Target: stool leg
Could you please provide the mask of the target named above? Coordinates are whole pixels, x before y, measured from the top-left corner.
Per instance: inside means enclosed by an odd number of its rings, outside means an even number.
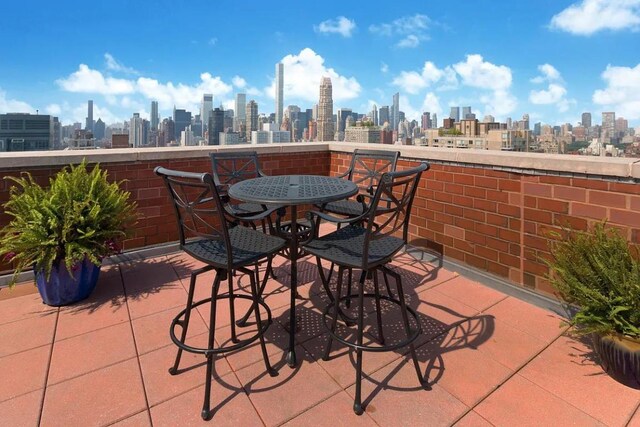
[[[251,286],[253,297],[253,310],[255,314],[258,331],[262,331],[262,323],[260,311],[260,306],[258,302],[261,297],[258,289],[257,282],[251,273]],[[263,333],[260,333],[259,337],[263,358],[267,372],[273,377],[278,375],[278,372],[274,370],[270,364]],[[267,277],[265,274],[265,278]]]
[[[388,270],[389,274],[393,276],[396,281],[398,294],[398,298],[400,302],[400,306],[405,330],[407,335],[407,337],[411,336],[411,332],[403,289],[401,281],[401,276],[389,269],[385,265],[384,269]],[[421,371],[418,361],[417,356],[413,342],[409,344],[410,350],[411,355],[420,384],[424,384],[424,378]]]
[[[352,268],[349,268],[348,271],[349,276],[347,284],[347,295],[351,295],[352,289]],[[345,303],[345,307],[348,308],[349,308],[351,303],[350,299],[346,299]]]
[[[361,401],[361,388],[362,366],[362,362],[363,352],[361,348],[356,348],[356,383],[354,403],[353,410],[357,415],[361,415],[364,411]],[[363,343],[364,323],[364,303],[365,283],[364,278],[366,277],[366,273],[364,270],[360,278],[360,290],[358,298],[359,305],[358,310],[358,319],[357,342],[358,346],[362,347]]]
[[[213,352],[206,353],[207,361],[205,391],[203,407],[201,415],[204,420],[207,420],[211,418],[210,404],[211,384],[213,371],[213,366],[215,355]],[[208,343],[208,349],[212,351],[214,344],[217,296],[221,279],[220,280],[221,273],[217,272],[212,289],[211,298],[210,319]],[[230,280],[231,274],[227,273]]]
[[[378,332],[379,338],[379,344],[384,345],[385,340],[383,335],[381,307],[380,302],[380,296],[377,269],[373,273],[374,288],[377,319]]]
[[[228,274],[229,294],[229,302],[230,308],[229,312],[230,316],[231,340],[234,344],[239,342],[236,332],[235,313],[235,301],[233,285],[233,274]]]
[[[383,276],[388,295],[391,298],[393,298],[393,294],[391,290],[386,272],[383,269]]]
[[[265,272],[265,276],[264,276],[257,295],[261,299],[268,280],[268,273],[271,268],[272,264],[272,257],[269,257],[267,266]],[[244,316],[236,322],[236,326],[242,327],[246,326],[246,322],[247,322],[253,310],[251,307]],[[260,282],[259,278],[258,269],[258,263],[256,263],[255,268],[256,268],[255,275],[256,283]],[[251,273],[251,277],[255,274]]]
[[[344,267],[339,266],[338,270],[336,294],[338,296],[334,299],[333,303],[335,310],[332,317],[331,332],[335,332],[335,330],[337,323],[338,314],[340,310],[339,306],[343,275]],[[323,360],[328,360],[331,349],[332,341],[332,336],[333,335],[329,334],[328,342],[323,356]]]

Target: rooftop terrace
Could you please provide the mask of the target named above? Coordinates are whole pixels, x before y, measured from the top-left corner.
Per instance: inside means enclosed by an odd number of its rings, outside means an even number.
[[[591,158],[517,153],[473,152],[413,147],[378,147],[402,151],[401,168],[426,158],[433,168],[424,175],[415,202],[410,232],[411,250],[395,261],[395,267],[403,276],[409,303],[420,315],[424,334],[419,341],[418,355],[431,387],[420,389],[403,351],[365,355],[363,390],[367,412],[358,419],[351,410],[355,361],[347,350],[334,350],[330,362],[320,360],[325,339],[320,314],[326,303],[314,263],[302,259],[299,268],[301,331],[296,335],[304,361],[293,371],[281,359],[287,338],[288,261],[277,259],[276,278],[269,281],[266,301],[276,317],[267,334],[268,349],[281,374],[273,379],[265,374],[258,345],[218,359],[211,403],[218,410],[210,424],[257,425],[358,425],[591,425],[640,426],[640,391],[624,387],[604,374],[585,343],[569,337],[560,326],[559,306],[553,301],[540,259],[546,252],[546,232],[564,222],[579,228],[605,217],[632,241],[640,242],[640,164],[634,159]],[[184,355],[191,367],[175,377],[167,374],[176,350],[168,335],[170,320],[184,306],[188,273],[199,265],[176,251],[175,221],[162,184],[151,172],[156,165],[195,171],[209,171],[208,146],[182,150],[98,150],[80,153],[46,153],[37,157],[9,153],[0,157],[0,171],[3,176],[26,170],[44,182],[64,165],[86,158],[91,162],[100,162],[114,180],[128,179],[125,185],[138,203],[142,217],[125,250],[132,251],[105,268],[95,293],[83,304],[57,309],[43,306],[33,286],[19,285],[14,291],[0,290],[0,358],[3,368],[0,384],[0,425],[186,425],[199,423],[204,379],[204,357]],[[336,174],[344,170],[355,144],[317,143],[242,147],[222,147],[213,149],[256,149],[267,174],[305,173]],[[207,335],[208,312],[203,311],[189,338],[195,343]],[[228,340],[228,316],[221,312],[217,340]],[[8,198],[8,183],[0,179],[0,203]],[[207,294],[209,285],[202,282],[198,291]],[[395,329],[393,313],[386,328]],[[0,226],[8,219],[0,213]]]

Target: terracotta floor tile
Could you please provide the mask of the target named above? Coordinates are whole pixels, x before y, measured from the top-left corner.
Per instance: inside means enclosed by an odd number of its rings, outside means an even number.
[[[455,427],[490,427],[493,425],[483,418],[474,411],[471,411],[464,416],[464,417],[454,424]]]
[[[154,426],[217,426],[243,427],[264,426],[254,407],[234,375],[230,374],[221,378],[221,383],[214,381],[212,385],[210,405],[214,412],[210,421],[202,421],[201,414],[204,396],[204,388],[197,388],[151,408],[151,417]]]
[[[40,296],[37,292],[36,294],[25,295],[0,301],[0,325],[7,323],[21,321],[28,318],[55,315],[58,309],[44,304]],[[12,289],[3,289],[3,292],[12,293]],[[19,286],[34,286],[32,283]]]
[[[591,359],[592,355],[591,350],[582,342],[562,336],[519,372],[525,378],[566,401],[582,411],[608,425],[623,425],[631,416],[640,402],[640,390],[629,388],[617,382],[604,373],[600,366]],[[615,406],[616,410],[612,412],[611,407]],[[584,392],[590,390],[597,392]]]
[[[143,411],[146,407],[145,399],[137,359],[131,359],[52,386],[47,388],[41,422],[41,426],[84,425],[106,425]]]
[[[512,297],[508,297],[489,309],[485,313],[492,315],[517,329],[527,333],[547,343],[552,341],[562,334],[566,327],[561,327],[561,322],[562,318],[554,313],[517,299]]]
[[[236,373],[263,421],[269,426],[277,425],[294,417],[317,404],[341,389],[317,363],[310,363],[302,347],[297,348],[298,365],[297,369],[292,369],[282,361],[276,365],[279,373],[276,377],[269,376],[265,371],[263,364],[257,363],[241,370]]]
[[[173,343],[170,337],[169,331],[172,320],[178,314],[182,307],[177,307],[136,319],[131,322],[134,332],[138,354],[141,355],[153,350],[160,348]],[[187,337],[191,337],[205,333],[208,329],[198,312],[195,310],[190,318]],[[176,336],[180,339],[181,330],[180,326],[175,328]]]
[[[117,427],[151,427],[150,415],[147,409],[144,411],[120,421],[110,426]]]
[[[171,345],[148,353],[140,357],[140,364],[148,400],[150,405],[153,406],[196,387],[204,391],[204,386],[206,374],[206,359],[204,355],[183,351],[180,364],[180,372],[175,375],[169,374],[168,369],[173,366],[177,352],[177,346]],[[218,357],[214,363],[214,374],[216,378],[228,373],[232,370],[224,357]],[[197,344],[205,345],[208,334],[198,336]]]
[[[130,313],[131,319],[135,319],[169,309],[179,307],[183,308],[186,304],[187,294],[179,281],[167,281],[160,286],[155,286],[151,288],[145,288],[132,294],[127,290],[127,303]]]
[[[316,427],[361,426],[371,426],[375,423],[367,413],[357,417],[352,408],[353,404],[352,399],[346,392],[340,391],[335,395],[313,407],[307,411],[288,422],[283,426],[303,426]]]
[[[423,426],[448,426],[465,412],[468,408],[461,402],[443,388],[436,384],[428,391],[419,385],[413,363],[407,363],[404,359],[391,364],[376,372],[368,378],[363,376],[362,387],[362,396],[365,412],[373,418],[378,425],[391,426]],[[353,400],[355,385],[346,390]]]
[[[54,315],[49,315],[40,317],[31,317],[18,322],[0,325],[0,357],[2,357],[48,344],[53,341],[55,324],[58,316],[57,313]]]
[[[67,339],[55,342],[53,350],[48,380],[48,384],[54,384],[115,363],[135,357],[136,353],[131,332],[131,327],[129,323],[122,323]]]
[[[636,410],[636,412],[628,424],[627,427],[640,427],[640,404],[639,406]]]
[[[571,405],[548,392],[521,376],[516,374],[497,390],[474,409],[482,417],[494,425],[499,426],[574,426],[599,426],[603,424]]]
[[[35,390],[44,388],[51,347],[50,344],[16,354],[0,358],[0,365],[2,369],[0,384],[0,402]]]
[[[458,274],[444,269],[428,263],[422,262],[409,253],[404,253],[394,258],[392,265],[392,269],[401,275],[403,286],[406,292],[413,292],[418,293],[452,279],[458,277]],[[393,289],[395,289],[395,283],[390,276],[389,282]]]
[[[439,285],[433,289],[461,302],[480,311],[486,310],[489,307],[506,298],[506,295],[462,276],[458,276]]]
[[[38,419],[40,415],[40,407],[44,389],[40,389],[24,395],[0,403],[0,423],[4,426],[31,426],[36,427],[38,424]]]
[[[56,340],[64,339],[109,326],[128,321],[129,315],[125,301],[124,291],[119,271],[112,269],[105,273],[101,272],[100,280],[95,290],[90,297],[83,301],[73,305],[61,308],[56,331]]]
[[[547,345],[546,343],[530,335],[512,327],[500,319],[496,319],[493,323],[493,329],[488,333],[489,335],[486,340],[476,346],[479,350],[512,370],[516,370],[522,366]]]
[[[445,389],[470,408],[494,390],[506,379],[511,375],[512,371],[476,349],[468,346],[466,334],[459,329],[454,329],[445,335],[433,340],[418,348],[416,352],[422,371],[429,380],[429,384],[437,384]]]

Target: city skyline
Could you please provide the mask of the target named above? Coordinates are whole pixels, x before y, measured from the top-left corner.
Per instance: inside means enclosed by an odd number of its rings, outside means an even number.
[[[604,111],[614,111],[635,127],[640,125],[640,68],[634,46],[639,46],[640,2],[612,0],[542,1],[529,5],[507,2],[472,2],[452,16],[445,4],[408,2],[401,6],[383,5],[362,9],[340,9],[338,3],[327,2],[292,15],[266,8],[245,24],[258,27],[259,31],[240,31],[230,20],[220,19],[212,29],[195,29],[186,35],[171,28],[158,32],[141,30],[161,27],[172,16],[164,9],[141,1],[140,7],[149,10],[149,19],[143,22],[124,15],[120,3],[75,11],[70,22],[67,1],[51,12],[22,16],[19,5],[6,5],[6,24],[0,31],[9,40],[4,64],[0,63],[0,112],[26,112],[57,115],[63,123],[86,122],[88,100],[94,100],[94,120],[100,118],[107,124],[129,120],[134,112],[149,119],[151,100],[158,101],[160,117],[170,117],[173,107],[198,113],[203,94],[213,94],[213,105],[233,110],[236,93],[246,93],[267,115],[274,110],[276,78],[274,64],[284,63],[283,106],[294,105],[310,109],[317,101],[317,87],[323,76],[332,78],[334,107],[370,112],[373,106],[392,106],[392,96],[398,92],[400,108],[409,120],[419,120],[424,111],[446,118],[451,106],[471,106],[479,118],[491,113],[499,121],[529,113],[531,122],[555,124],[580,122],[582,112],[591,112],[595,119]],[[92,22],[99,18],[119,31],[94,31],[86,27],[82,37],[72,36],[64,29],[76,23]],[[216,5],[216,15],[246,16],[246,5]],[[15,38],[26,19],[37,31]],[[193,5],[204,13],[215,12],[210,4]],[[35,43],[35,39],[48,39],[50,44]]]

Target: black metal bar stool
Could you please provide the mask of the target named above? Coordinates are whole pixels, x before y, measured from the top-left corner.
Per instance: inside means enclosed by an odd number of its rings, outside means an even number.
[[[418,166],[409,170],[390,172],[383,174],[368,209],[361,216],[345,219],[337,218],[321,212],[310,212],[311,219],[322,219],[346,225],[331,233],[315,239],[304,245],[304,250],[321,259],[325,259],[338,266],[336,295],[324,311],[325,324],[329,332],[329,340],[323,359],[328,359],[333,338],[356,351],[356,386],[354,404],[354,412],[359,415],[363,413],[361,397],[362,353],[366,351],[374,352],[391,351],[408,345],[419,381],[423,385],[423,378],[413,343],[422,331],[415,311],[406,305],[401,276],[386,265],[407,243],[408,226],[412,204],[421,174],[430,166],[426,163],[422,163]],[[385,345],[382,327],[381,299],[400,307],[406,338],[397,343]],[[340,302],[357,299],[357,327],[355,340],[340,336],[336,330],[338,318],[341,313]],[[378,335],[378,344],[364,344],[364,298],[375,300]],[[342,296],[341,292],[344,270],[349,270],[354,268],[363,270],[359,281],[359,292]],[[380,295],[377,277],[378,270],[393,277],[397,287],[397,299],[391,295]],[[365,292],[364,279],[370,272],[373,278],[374,293]],[[410,315],[413,319],[414,328],[409,321]],[[331,318],[329,324],[326,320],[330,313]],[[318,221],[310,221],[315,225]]]
[[[275,209],[268,209],[258,215],[238,217],[225,207],[211,174],[175,171],[157,167],[154,172],[162,177],[169,191],[176,214],[180,238],[180,248],[193,257],[208,265],[192,272],[186,306],[173,320],[170,327],[171,340],[179,347],[175,362],[169,371],[172,375],[179,374],[178,368],[183,350],[205,355],[207,361],[205,391],[202,418],[206,420],[212,416],[210,409],[210,398],[213,364],[216,355],[242,348],[259,339],[266,369],[272,377],[278,373],[271,367],[265,347],[264,334],[271,322],[271,311],[261,298],[257,280],[257,263],[267,259],[269,270],[273,256],[285,246],[285,240],[239,224],[243,222],[259,220],[271,214]],[[207,303],[211,305],[208,344],[206,348],[193,347],[185,343],[190,319],[193,309]],[[247,339],[239,340],[235,337],[235,299],[245,299],[251,302],[251,311],[256,321],[256,333]],[[228,299],[230,306],[230,317],[232,332],[232,345],[214,348],[216,313],[217,302],[222,299]],[[216,272],[211,291],[211,297],[193,302],[197,276],[212,269]],[[233,278],[234,271],[249,275],[251,289],[249,295],[234,293]],[[223,280],[228,280],[229,288],[227,293],[219,293],[220,285]],[[261,318],[261,309],[266,312],[267,320]]]

